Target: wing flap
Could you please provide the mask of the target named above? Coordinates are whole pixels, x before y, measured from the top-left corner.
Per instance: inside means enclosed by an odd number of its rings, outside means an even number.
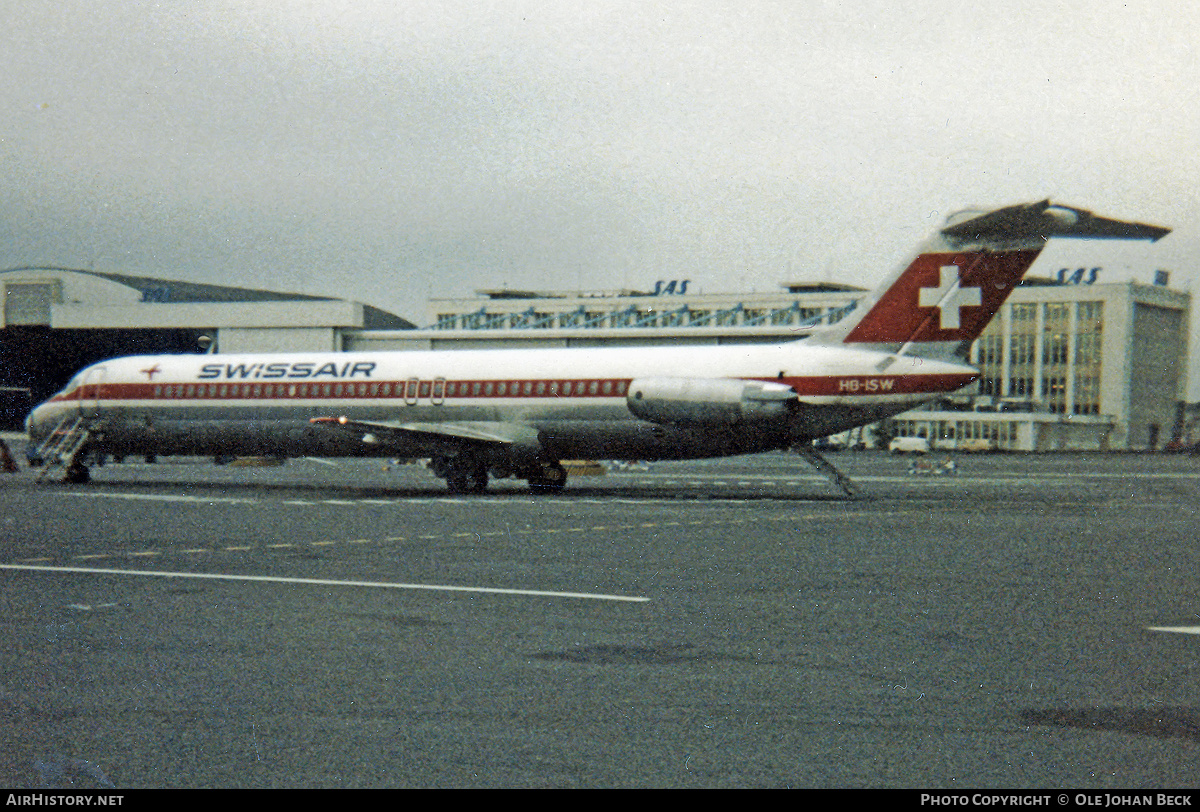
[[[382,437],[389,437],[409,443],[419,443],[493,446],[526,443],[537,438],[537,431],[531,427],[518,424],[500,423],[470,423],[458,422],[432,423],[389,421],[364,421],[343,416],[311,418],[310,423],[321,425],[333,425],[374,437],[378,443]]]

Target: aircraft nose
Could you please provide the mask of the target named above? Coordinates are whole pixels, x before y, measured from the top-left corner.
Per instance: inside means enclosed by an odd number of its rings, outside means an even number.
[[[50,410],[47,404],[43,403],[34,408],[27,417],[25,423],[25,430],[32,440],[39,440],[49,432],[51,427],[48,425],[50,421]]]

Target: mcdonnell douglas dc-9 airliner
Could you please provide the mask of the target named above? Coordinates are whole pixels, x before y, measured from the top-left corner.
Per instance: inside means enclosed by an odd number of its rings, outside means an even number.
[[[1052,237],[1158,240],[1170,229],[1098,217],[1087,211],[1044,201],[954,215],[878,288],[836,321],[812,324],[784,343],[763,345],[344,353],[166,355],[117,358],[87,367],[29,416],[27,428],[52,465],[62,465],[66,482],[87,482],[89,461],[107,455],[170,455],[425,458],[453,493],[482,492],[492,476],[524,478],[534,492],[558,492],[567,480],[562,460],[654,460],[706,458],[793,448],[851,495],[856,489],[813,449],[814,440],[899,413],[976,381],[978,370],[966,364],[967,350]]]

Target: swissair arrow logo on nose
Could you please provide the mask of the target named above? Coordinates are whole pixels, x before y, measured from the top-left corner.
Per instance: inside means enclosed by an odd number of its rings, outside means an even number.
[[[925,287],[919,289],[918,304],[922,307],[937,307],[940,315],[940,328],[944,330],[956,330],[961,328],[961,307],[979,307],[982,303],[980,287],[959,288],[959,267],[955,265],[945,265],[940,267],[939,287],[935,288]]]

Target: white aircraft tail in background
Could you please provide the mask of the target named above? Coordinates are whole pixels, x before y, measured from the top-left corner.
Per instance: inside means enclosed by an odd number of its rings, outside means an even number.
[[[812,448],[812,440],[889,417],[975,381],[979,372],[964,363],[969,348],[1052,236],[1159,240],[1169,229],[1096,217],[1087,211],[1043,202],[955,216],[876,290],[833,324],[816,325],[795,340],[771,345],[395,352],[142,356],[113,359],[85,368],[59,393],[33,410],[27,425],[49,466],[62,464],[68,481],[88,480],[87,460],[100,455],[180,455],[310,457],[363,456],[425,458],[453,492],[482,492],[492,476],[525,478],[535,492],[557,492],[566,481],[563,459],[640,460],[704,458],[794,448],[850,494],[855,487]]]

